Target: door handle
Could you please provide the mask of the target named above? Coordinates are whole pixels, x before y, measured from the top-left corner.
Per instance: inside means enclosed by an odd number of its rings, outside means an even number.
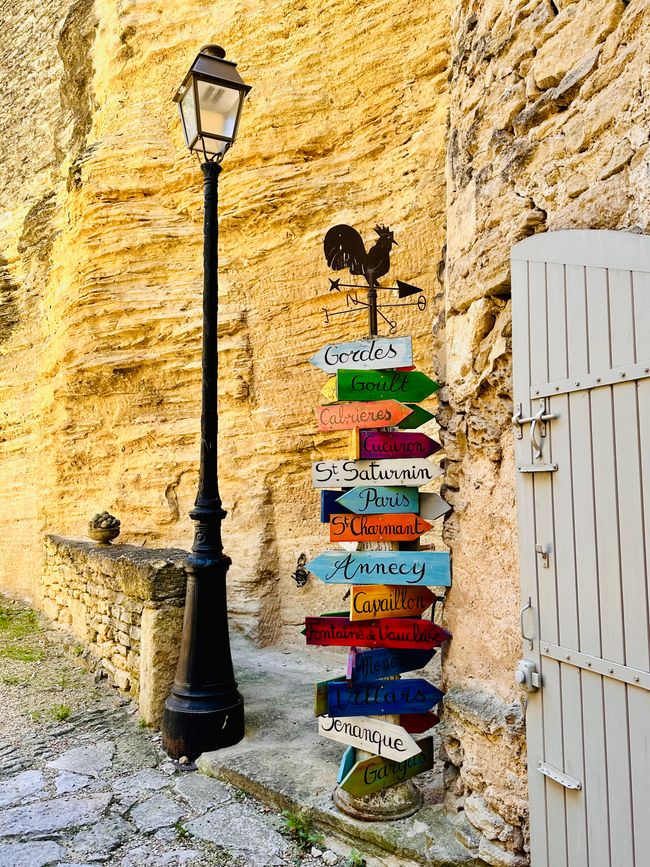
[[[523,639],[529,642],[529,647],[532,651],[534,644],[534,635],[530,635],[526,634],[524,623],[524,618],[526,611],[533,608],[532,599],[529,595],[527,604],[521,608],[520,615],[520,629],[521,635]]]

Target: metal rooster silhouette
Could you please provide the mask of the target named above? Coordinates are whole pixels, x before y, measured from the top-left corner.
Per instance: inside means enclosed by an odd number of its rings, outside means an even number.
[[[324,239],[324,251],[328,265],[335,271],[348,269],[352,275],[363,275],[370,286],[377,286],[379,278],[385,275],[390,270],[390,252],[393,245],[399,246],[394,238],[394,234],[389,227],[377,225],[374,230],[379,237],[375,244],[366,252],[363,241],[359,233],[352,227],[341,224],[328,229]]]
[[[393,245],[399,246],[395,240],[393,231],[387,226],[376,225],[374,230],[378,236],[377,241],[366,251],[361,235],[353,228],[347,225],[341,224],[329,228],[324,239],[324,251],[326,260],[330,268],[336,272],[347,268],[352,276],[364,276],[368,286],[367,301],[359,300],[356,293],[347,295],[347,305],[367,307],[368,311],[370,336],[377,336],[378,314],[388,325],[392,334],[397,328],[396,322],[385,315],[380,308],[410,306],[407,304],[377,304],[377,288],[393,289],[397,291],[400,299],[423,291],[419,288],[397,280],[397,286],[381,287],[377,281],[390,271],[390,255]],[[330,279],[330,291],[343,289],[362,289],[362,286],[341,283],[341,279]],[[330,317],[358,311],[350,310],[331,313],[324,307],[327,323]],[[426,308],[426,299],[422,293],[415,303],[421,311]]]

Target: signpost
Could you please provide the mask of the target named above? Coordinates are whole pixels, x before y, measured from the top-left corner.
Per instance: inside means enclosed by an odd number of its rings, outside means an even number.
[[[422,752],[400,762],[376,756],[356,763],[340,783],[341,788],[358,798],[402,782],[433,768],[433,738],[429,736],[416,742]]]
[[[350,621],[366,620],[390,616],[419,616],[435,602],[436,596],[426,587],[406,587],[387,585],[376,585],[368,587],[354,585],[351,590],[350,615]]]
[[[434,418],[433,414],[416,404],[412,403],[409,403],[405,405],[411,409],[411,413],[396,425],[402,430],[411,430],[419,427]],[[369,427],[369,425],[364,425],[364,427]]]
[[[330,541],[348,550],[330,550],[315,557],[304,567],[326,583],[350,586],[350,610],[306,618],[304,633],[308,645],[349,647],[346,676],[316,683],[314,707],[321,736],[347,745],[340,765],[334,803],[346,813],[365,820],[407,817],[422,805],[422,798],[409,779],[433,766],[432,737],[415,742],[408,732],[425,732],[439,720],[431,710],[442,698],[442,692],[423,678],[399,678],[401,674],[423,668],[450,634],[431,620],[420,616],[437,601],[429,587],[450,585],[450,561],[447,552],[419,550],[419,539],[450,507],[438,495],[417,490],[441,474],[440,468],[427,460],[442,446],[423,433],[408,433],[434,418],[417,404],[438,390],[440,385],[414,367],[411,338],[377,337],[378,317],[394,331],[396,324],[381,308],[414,305],[426,309],[426,299],[420,288],[397,280],[397,286],[378,286],[377,279],[389,272],[394,233],[386,226],[376,225],[377,241],[367,249],[357,230],[343,224],[331,227],[324,239],[326,263],[335,271],[346,270],[367,282],[367,301],[359,297],[360,285],[331,278],[331,291],[355,290],[346,294],[347,311],[325,312],[326,319],[368,309],[370,339],[323,346],[309,361],[331,376],[322,390],[323,404],[316,409],[319,431],[352,431],[349,460],[319,460],[312,464],[312,485],[321,491],[321,521],[329,523]],[[396,289],[399,299],[417,295],[417,301],[382,306],[376,301],[379,289]],[[397,787],[389,799],[367,797],[389,786]]]
[[[431,529],[433,525],[414,514],[399,514],[357,515],[349,514],[330,514],[330,541],[335,542],[353,541],[362,542],[399,541],[415,541],[424,533]]]
[[[424,493],[420,494],[419,513],[420,517],[428,521],[433,521],[450,511],[452,507],[448,503],[435,493]]]
[[[336,394],[338,400],[369,401],[385,398],[392,397],[403,402],[409,401],[416,402],[424,399],[439,389],[440,385],[420,371],[411,372],[391,370],[387,371],[369,370],[360,371],[356,370],[339,369],[336,376],[337,388]]]
[[[434,712],[425,712],[427,713],[404,714],[400,714],[400,723],[410,734],[418,734],[423,733],[439,723],[439,718]]]
[[[312,462],[312,485],[316,488],[320,488],[339,485],[348,487],[371,484],[391,486],[419,487],[425,485],[444,472],[439,467],[425,459],[417,458],[413,459],[398,459],[358,461],[348,460],[325,460]]]
[[[305,622],[306,644],[317,646],[354,646],[416,649],[429,649],[440,646],[444,641],[451,637],[449,633],[430,621],[413,618],[392,618],[364,621],[354,623],[343,617],[306,617]]]
[[[411,366],[413,361],[412,354],[412,342],[410,337],[392,338],[375,338],[367,340],[362,340],[339,344],[329,344],[325,346],[309,359],[311,364],[328,373],[335,373],[339,368],[356,369],[385,369]]]
[[[448,552],[424,551],[371,551],[355,552],[329,551],[321,554],[306,564],[306,568],[326,583],[335,584],[355,584],[359,585],[378,584],[445,586],[450,586],[450,561]]]
[[[412,409],[394,400],[382,400],[380,401],[321,405],[316,407],[319,431],[349,430],[355,428],[376,428],[396,426],[412,413]]]
[[[383,677],[391,677],[407,672],[424,668],[431,660],[435,653],[435,649],[415,650],[402,650],[382,648],[372,650],[360,651],[353,649],[348,654],[348,679],[359,682],[377,679]]]
[[[412,488],[391,488],[382,486],[374,487],[356,487],[338,497],[337,502],[348,510],[357,514],[380,514],[385,513],[396,514],[413,513],[418,511],[420,501],[420,497],[417,490]]]
[[[348,716],[423,713],[430,710],[442,700],[443,693],[423,678],[416,679],[382,680],[352,683],[341,682],[328,684],[328,714],[332,717]]]
[[[359,458],[364,459],[415,458],[427,458],[441,449],[441,445],[424,434],[418,433],[394,432],[361,430],[359,434]]]
[[[345,717],[320,716],[319,721],[319,734],[324,737],[351,746],[397,761],[401,761],[419,753],[421,749],[406,730],[400,726],[381,720],[363,716]]]

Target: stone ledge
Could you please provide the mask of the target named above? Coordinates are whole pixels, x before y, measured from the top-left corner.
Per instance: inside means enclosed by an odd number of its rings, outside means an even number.
[[[185,572],[185,562],[189,553],[181,549],[166,548],[158,549],[122,544],[99,545],[95,542],[51,535],[46,537],[46,557],[48,544],[52,545],[59,554],[81,565],[88,565],[107,577],[115,579],[116,585],[111,587],[128,595],[149,602],[177,597],[184,600],[186,579]]]

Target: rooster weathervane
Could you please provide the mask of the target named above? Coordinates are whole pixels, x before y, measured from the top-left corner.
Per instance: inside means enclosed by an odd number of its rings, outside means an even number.
[[[416,301],[403,304],[377,304],[377,288],[397,291],[399,299],[423,292],[421,289],[399,280],[396,286],[382,287],[377,281],[390,270],[390,255],[393,245],[398,246],[393,233],[388,226],[378,225],[374,229],[379,239],[366,251],[364,243],[359,233],[352,227],[342,224],[329,228],[324,239],[324,253],[329,267],[336,271],[347,269],[354,276],[363,276],[367,283],[367,301],[359,300],[357,292],[347,294],[347,307],[366,307],[368,311],[370,337],[377,336],[378,315],[388,324],[391,334],[395,332],[398,324],[382,312],[382,308],[416,306],[421,310],[426,309],[426,297],[421,293]],[[343,284],[340,279],[330,279],[330,291],[345,289],[365,289],[366,287],[354,284]],[[355,309],[332,313],[323,307],[327,324],[330,316],[342,315],[359,312]]]

